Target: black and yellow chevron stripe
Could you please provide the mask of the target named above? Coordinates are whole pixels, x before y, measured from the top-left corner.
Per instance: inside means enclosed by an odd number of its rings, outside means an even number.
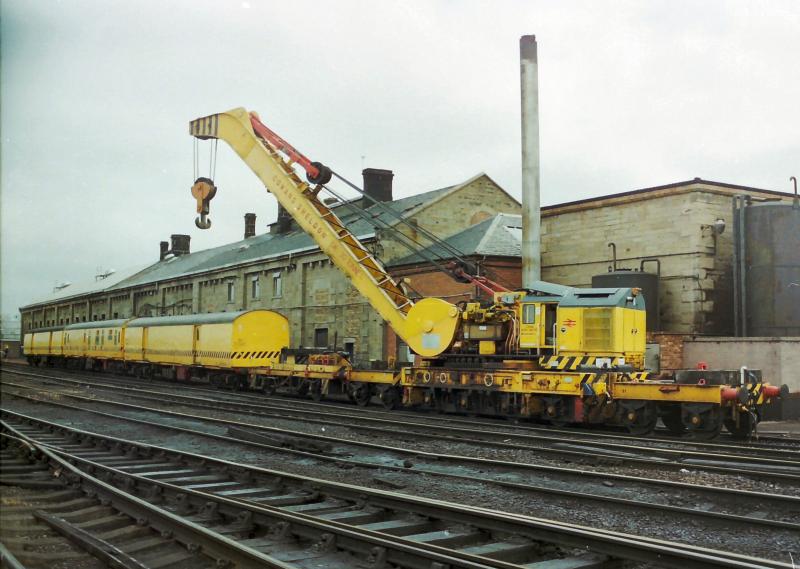
[[[598,356],[543,356],[539,358],[539,364],[542,368],[550,370],[557,370],[566,371],[577,370],[579,366],[590,366],[595,364]],[[611,358],[613,364],[616,365],[620,363],[620,358]],[[605,360],[610,358],[601,358]]]

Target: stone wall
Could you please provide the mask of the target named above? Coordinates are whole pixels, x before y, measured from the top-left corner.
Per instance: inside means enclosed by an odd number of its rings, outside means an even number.
[[[734,187],[728,187],[697,181],[686,185],[549,207],[542,210],[542,275],[545,280],[573,286],[590,286],[592,275],[608,272],[611,262],[610,241],[617,245],[618,268],[638,269],[643,258],[657,258],[661,261],[660,302],[661,331],[688,334],[733,334],[732,265],[733,243],[731,215],[733,195],[748,194],[759,198],[759,191]],[[727,229],[717,236],[712,227],[716,219],[724,219]],[[653,270],[653,265],[647,265],[646,270]],[[773,195],[763,195],[775,200]]]
[[[800,338],[769,338],[755,337],[747,338],[721,337],[711,338],[688,338],[684,343],[684,362],[705,361],[711,369],[738,369],[742,366],[762,370],[764,380],[774,385],[788,385],[792,393],[800,392]]]
[[[648,333],[647,343],[654,343],[659,344],[660,349],[659,356],[659,372],[665,374],[670,374],[676,370],[688,367],[694,367],[694,363],[688,363],[684,362],[683,347],[686,336],[682,334],[664,333]]]

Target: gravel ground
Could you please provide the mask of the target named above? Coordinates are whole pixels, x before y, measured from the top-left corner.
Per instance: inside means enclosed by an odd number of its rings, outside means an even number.
[[[204,439],[192,435],[169,433],[161,429],[121,422],[111,422],[106,418],[41,404],[34,404],[4,397],[3,404],[10,409],[85,429],[288,472],[305,475],[311,472],[318,478],[388,490],[395,490],[418,496],[428,496],[453,502],[473,504],[501,511],[514,512],[578,524],[690,543],[700,546],[732,550],[739,553],[789,561],[788,552],[800,559],[800,541],[797,534],[782,530],[757,527],[737,531],[734,539],[720,538],[730,534],[730,526],[710,519],[676,521],[676,515],[642,510],[634,515],[618,508],[601,508],[592,502],[588,507],[571,499],[511,490],[479,482],[479,471],[474,482],[435,477],[413,471],[413,467],[401,472],[383,469],[343,467],[314,459],[287,458],[287,454],[268,454],[261,450]],[[437,453],[460,454],[569,467],[562,461],[541,457],[534,451],[508,450],[389,436],[366,435],[341,427],[328,428],[297,421],[267,419],[224,412],[201,411],[176,405],[166,405],[170,410],[240,420],[262,425],[328,435],[344,440],[364,440],[382,445],[401,446]],[[652,468],[639,469],[620,465],[589,468],[631,475],[641,475],[762,491],[798,494],[800,490],[738,476],[728,476],[696,472],[654,472]],[[130,416],[225,435],[226,428],[197,421],[168,417],[155,413],[130,411],[103,405],[103,410],[122,416]],[[656,500],[689,507],[696,505],[692,496],[668,492]],[[592,491],[613,492],[613,487],[588,483]],[[381,455],[377,451],[370,457],[377,460]],[[110,397],[106,392],[98,393],[100,397]],[[70,404],[81,404],[66,400]]]

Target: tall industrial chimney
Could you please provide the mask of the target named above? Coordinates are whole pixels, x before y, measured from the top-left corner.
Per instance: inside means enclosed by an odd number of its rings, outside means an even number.
[[[541,232],[540,209],[540,175],[538,97],[538,69],[537,44],[534,34],[520,37],[521,108],[522,188],[522,288],[532,288],[535,282],[541,280]]]

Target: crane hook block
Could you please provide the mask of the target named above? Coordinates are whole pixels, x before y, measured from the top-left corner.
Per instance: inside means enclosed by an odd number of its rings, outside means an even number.
[[[332,172],[330,168],[318,162],[312,162],[311,164],[318,172],[316,176],[312,175],[311,172],[307,172],[307,178],[310,183],[318,185],[323,185],[329,183],[332,177]]]
[[[210,210],[209,205],[210,200],[215,196],[217,189],[212,179],[199,176],[191,188],[191,194],[196,200],[197,204],[196,211],[201,215],[195,221],[195,225],[201,229],[208,229],[211,225],[211,221],[207,216]]]

